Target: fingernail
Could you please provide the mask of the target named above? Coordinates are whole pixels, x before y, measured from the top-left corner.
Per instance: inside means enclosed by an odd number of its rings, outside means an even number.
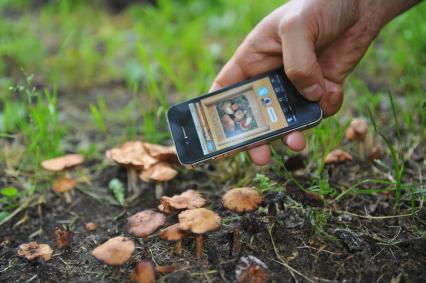
[[[301,94],[308,99],[314,101],[320,100],[323,95],[323,90],[319,84],[317,83],[315,84],[310,86],[306,88],[301,91]]]

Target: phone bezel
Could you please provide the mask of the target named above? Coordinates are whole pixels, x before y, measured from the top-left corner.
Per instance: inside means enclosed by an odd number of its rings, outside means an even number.
[[[177,149],[179,162],[184,165],[192,167],[205,162],[208,160],[216,159],[229,153],[263,143],[287,133],[312,127],[320,123],[323,115],[322,110],[318,103],[309,102],[299,94],[295,88],[287,78],[282,68],[261,74],[244,81],[234,84],[213,92],[191,99],[175,105],[169,108],[167,112],[167,120],[173,141]],[[197,135],[193,121],[189,111],[189,104],[211,96],[219,94],[228,90],[254,81],[266,77],[279,73],[284,80],[283,86],[287,92],[293,92],[289,97],[293,103],[296,109],[297,122],[293,125],[249,140],[243,143],[231,146],[206,155],[202,153],[201,145]],[[190,126],[191,133],[187,134],[186,140],[183,145],[181,130],[177,129],[177,125],[175,125],[171,122],[183,117],[177,114],[177,117],[173,117],[173,111],[177,111],[182,107],[187,109],[180,109],[181,113],[185,113],[186,117],[184,127]],[[188,152],[187,145],[189,148],[189,136],[191,136],[195,133],[195,138],[191,139],[191,146],[195,146],[194,141],[198,146],[199,154],[192,156],[186,156],[184,152]],[[299,115],[301,107],[315,107],[318,112],[314,118],[312,115]],[[196,151],[193,147],[191,151]]]

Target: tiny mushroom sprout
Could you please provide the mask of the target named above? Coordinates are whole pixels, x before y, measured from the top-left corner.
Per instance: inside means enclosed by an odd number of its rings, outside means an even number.
[[[49,245],[45,244],[37,244],[39,243],[33,241],[28,243],[22,244],[18,247],[18,255],[22,256],[26,258],[31,261],[37,258],[41,258],[45,261],[49,261],[51,259],[53,251]]]
[[[345,161],[352,160],[352,156],[348,153],[340,149],[336,149],[332,151],[326,156],[324,163],[327,165]]]
[[[219,229],[221,224],[221,217],[212,211],[205,208],[197,208],[195,209],[185,210],[178,215],[179,223],[179,229],[187,231],[188,230],[197,235],[196,236],[197,257],[200,258],[202,257],[203,247],[203,237],[202,235],[210,231],[213,231]]]
[[[158,162],[158,160],[151,156],[146,149],[143,143],[139,141],[129,141],[119,147],[111,149],[106,152],[106,156],[109,160],[113,161],[122,166],[127,168],[127,174],[128,190],[136,194],[138,193],[137,181],[138,171],[142,169],[146,169]]]
[[[160,162],[143,171],[142,172],[139,176],[143,181],[148,182],[154,181],[156,182],[155,191],[155,195],[158,200],[162,195],[163,193],[163,187],[162,182],[164,182],[168,181],[172,179],[176,176],[178,172],[174,169],[173,169],[169,163],[164,162]]]
[[[188,235],[188,232],[180,229],[178,223],[173,225],[172,225],[164,229],[160,232],[160,238],[167,241],[171,241],[176,242],[175,246],[177,254],[181,255],[182,253],[182,246],[181,241],[184,237]]]
[[[165,196],[161,197],[160,201],[159,210],[165,213],[170,213],[177,210],[191,209],[203,207],[205,205],[206,201],[198,191],[192,190],[187,190],[179,195],[175,195],[171,197]]]
[[[345,135],[346,139],[352,141],[356,141],[358,145],[358,154],[361,156],[365,156],[366,146],[365,147],[366,138],[368,131],[368,125],[365,119],[361,118],[354,118],[347,129],[345,133]]]
[[[144,244],[145,252],[147,255],[148,249],[148,243],[147,245],[148,236],[156,231],[165,224],[166,218],[164,214],[150,210],[145,210],[128,217],[128,232],[136,237],[140,237],[144,239]]]
[[[66,203],[71,203],[72,199],[70,193],[74,188],[76,184],[76,181],[67,177],[62,177],[54,181],[52,188],[53,191],[57,193],[63,193],[64,197]]]
[[[66,202],[70,204],[72,200],[69,192],[76,186],[76,181],[72,179],[69,173],[70,169],[83,163],[85,158],[79,154],[68,154],[63,156],[43,161],[40,165],[46,170],[54,172],[59,172],[64,171],[65,175],[64,177],[61,177],[55,181],[54,181],[52,190],[59,193],[63,193]]]
[[[121,265],[127,262],[131,257],[135,249],[135,245],[132,240],[122,236],[118,236],[108,240],[104,243],[100,245],[91,252],[92,255],[99,260],[108,265],[117,266]]]
[[[263,200],[261,194],[252,188],[246,187],[236,188],[232,189],[225,193],[222,199],[224,207],[229,210],[240,214],[257,210],[259,206]],[[239,224],[234,226],[233,237],[233,255],[239,255],[241,248],[241,243],[240,239],[241,235],[241,230]]]

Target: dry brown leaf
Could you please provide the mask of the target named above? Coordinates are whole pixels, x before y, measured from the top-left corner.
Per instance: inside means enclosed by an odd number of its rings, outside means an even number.
[[[70,231],[64,230],[58,227],[56,227],[55,230],[54,235],[55,233],[55,239],[56,247],[60,249],[65,248],[67,248],[71,246],[72,238],[72,234]]]
[[[53,251],[49,245],[45,244],[38,244],[38,243],[34,241],[35,242],[24,243],[26,244],[21,244],[18,248],[18,255],[25,257],[30,261],[35,259],[36,258],[41,258],[45,261],[49,261],[51,259]]]

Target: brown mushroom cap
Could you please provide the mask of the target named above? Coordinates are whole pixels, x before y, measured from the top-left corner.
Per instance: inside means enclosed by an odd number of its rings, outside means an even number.
[[[84,226],[87,231],[94,231],[98,228],[97,227],[96,223],[93,222],[89,222],[84,225],[86,226]]]
[[[70,178],[64,177],[62,177],[54,181],[52,188],[52,189],[54,192],[63,193],[67,192],[71,190],[75,187],[76,183],[76,181]]]
[[[68,154],[63,156],[43,161],[41,165],[45,170],[54,171],[61,171],[67,168],[69,168],[82,164],[84,161],[84,156],[83,156],[79,154]]]
[[[155,144],[153,144],[145,142],[146,143],[143,143],[145,148],[152,157],[157,159],[160,161],[174,160],[177,158],[177,154],[175,146],[166,146]]]
[[[179,195],[175,195],[172,197],[163,196],[160,201],[159,210],[165,213],[169,213],[175,210],[190,209],[199,208],[205,205],[206,200],[202,197],[200,193],[194,190],[188,190]]]
[[[163,162],[160,162],[143,171],[142,172],[139,176],[142,180],[146,182],[155,181],[167,181],[172,179],[176,176],[178,172],[174,169],[167,163]]]
[[[195,208],[197,209],[186,210],[182,212],[178,215],[179,221],[179,229],[184,230],[189,230],[193,233],[198,234],[203,234],[207,232],[217,230],[220,226],[221,220],[220,216],[212,211],[205,208]]]
[[[121,265],[128,261],[131,257],[135,249],[135,245],[132,240],[122,236],[119,236],[112,238],[100,245],[90,253],[99,260],[103,262],[108,265]]]
[[[143,143],[139,141],[129,141],[119,147],[111,149],[106,152],[106,157],[110,160],[115,162],[122,166],[142,168],[148,168],[159,161],[156,158],[152,157],[145,148]]]
[[[154,283],[155,281],[155,271],[153,266],[151,262],[149,261],[140,261],[142,262],[138,262],[135,268],[135,269],[130,276],[130,280],[133,282],[138,283]]]
[[[164,214],[150,210],[144,210],[144,211],[137,213],[133,215],[128,218],[128,232],[133,235],[137,237],[144,237],[148,236],[153,233],[159,228],[165,224],[166,218]]]
[[[368,132],[368,125],[366,121],[362,118],[354,118],[345,133],[345,137],[349,140],[359,140],[363,141],[365,138]]]
[[[181,230],[179,227],[179,223],[172,225],[162,230],[159,235],[161,239],[168,241],[179,241],[182,239],[188,234],[187,231]]]
[[[241,188],[236,188],[232,189],[225,193],[223,197],[223,201],[224,207],[232,211],[239,213],[250,212],[256,210],[262,201],[262,197],[259,192],[258,192],[252,188],[245,187]]]
[[[346,161],[348,160],[352,160],[352,156],[348,153],[340,149],[336,149],[332,151],[326,156],[324,163],[327,164],[329,164]]]
[[[45,244],[38,244],[38,243],[34,241],[29,243],[21,244],[18,248],[18,252],[17,250],[18,255],[25,257],[30,261],[36,258],[41,258],[45,261],[47,261],[51,259],[53,251],[49,245]]]

